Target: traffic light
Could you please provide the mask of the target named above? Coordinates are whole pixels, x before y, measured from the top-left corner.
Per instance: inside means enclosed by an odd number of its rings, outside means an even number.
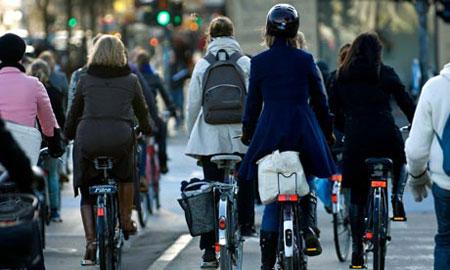
[[[78,23],[77,19],[73,17],[71,17],[68,21],[67,23],[70,28],[74,28]]]
[[[171,19],[171,17],[170,13],[166,10],[161,10],[157,12],[156,19],[157,23],[161,26],[166,26],[170,23]]]
[[[183,21],[183,3],[181,2],[172,2],[170,8],[171,13],[173,18],[172,22],[173,26],[175,26],[176,27],[181,25]]]
[[[445,23],[450,23],[450,0],[441,0],[437,1],[440,2],[442,7],[439,9],[437,9],[436,15],[443,19]]]

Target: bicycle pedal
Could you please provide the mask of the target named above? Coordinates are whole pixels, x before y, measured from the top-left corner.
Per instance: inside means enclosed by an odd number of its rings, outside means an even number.
[[[392,217],[391,220],[395,222],[406,222],[407,220],[407,218],[405,217]]]
[[[351,265],[350,264],[349,269],[366,269],[368,268],[364,265],[360,266],[355,266]]]

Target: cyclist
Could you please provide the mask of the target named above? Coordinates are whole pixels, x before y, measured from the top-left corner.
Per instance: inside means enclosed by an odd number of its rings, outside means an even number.
[[[81,77],[76,89],[74,99],[66,123],[65,131],[67,139],[74,139],[74,186],[75,196],[80,190],[81,196],[81,214],[85,231],[86,243],[86,251],[82,265],[91,265],[95,263],[96,251],[93,206],[95,202],[95,197],[89,194],[89,186],[95,183],[98,173],[95,169],[92,160],[99,156],[109,156],[115,160],[112,175],[119,181],[119,188],[118,192],[120,220],[126,239],[137,230],[136,225],[131,219],[131,214],[133,202],[133,177],[135,168],[134,159],[134,133],[133,128],[135,116],[138,118],[140,127],[144,134],[151,134],[151,129],[148,111],[141,87],[136,76],[132,74],[127,62],[126,52],[123,44],[117,37],[110,35],[103,35],[96,43],[88,60],[87,74]]]
[[[195,66],[189,87],[189,98],[187,110],[187,129],[190,135],[186,150],[186,154],[200,160],[203,168],[204,178],[211,181],[223,181],[225,177],[223,169],[218,169],[216,164],[209,160],[214,155],[228,153],[246,154],[246,147],[238,140],[232,139],[240,134],[241,127],[241,123],[233,124],[211,125],[205,121],[202,104],[203,91],[202,86],[205,72],[210,65],[207,60],[201,59]],[[226,17],[217,17],[211,21],[208,30],[208,37],[209,43],[207,49],[207,54],[217,55],[219,51],[223,49],[230,55],[241,52],[241,48],[238,42],[234,38],[234,26],[230,19]],[[217,264],[214,247],[215,241],[215,234],[213,232],[201,235],[200,245],[200,249],[204,250],[202,268],[217,267]],[[241,56],[237,61],[237,65],[241,68],[244,76],[245,84],[248,84],[248,77],[250,66],[250,62],[249,58],[245,56]],[[253,201],[249,201],[253,206]]]
[[[150,87],[155,98],[156,99],[158,92],[163,100],[166,107],[169,111],[172,117],[177,117],[176,107],[171,98],[165,87],[164,87],[160,77],[153,69],[150,65],[150,55],[144,50],[142,49],[137,52],[136,59],[136,63],[137,67],[143,76]],[[168,172],[167,159],[168,161],[167,152],[166,142],[167,134],[167,125],[161,117],[157,117],[157,122],[158,132],[156,138],[158,145],[158,153],[159,157],[160,169],[161,173],[165,174]],[[157,106],[157,110],[160,111],[158,107]]]
[[[16,185],[19,191],[23,193],[32,193],[31,184],[32,186],[33,173],[30,165],[30,161],[11,135],[6,129],[3,120],[0,118],[0,164],[4,166],[8,173],[10,178]],[[45,270],[43,251],[39,250],[39,260],[30,265],[27,269],[34,270]],[[8,241],[12,237],[0,234],[0,246]],[[39,240],[35,241],[29,241],[28,244],[40,246]],[[36,235],[35,239],[39,239],[38,230],[34,232]],[[7,258],[0,259],[1,263],[6,263]],[[13,229],[14,234],[18,232]],[[10,242],[7,247],[11,247]],[[8,232],[7,228],[4,232]]]
[[[51,106],[47,92],[43,84],[35,78],[25,75],[25,68],[19,63],[24,55],[26,46],[22,38],[14,34],[9,33],[0,37],[0,112],[2,120],[31,128],[36,127],[36,118],[38,119],[43,133],[48,144],[51,156],[58,157],[64,153],[64,148],[62,144],[59,127]]]
[[[53,85],[50,81],[50,68],[44,60],[37,59],[30,64],[28,72],[31,76],[37,77],[39,80],[45,87],[49,96],[53,111],[54,111],[57,121],[60,126],[64,126],[65,122],[64,103],[64,95],[56,88]],[[59,163],[59,159],[50,157],[49,159],[45,160],[43,165],[48,171],[48,186],[50,198],[51,220],[54,222],[62,222],[60,215],[60,186]]]
[[[450,269],[450,209],[449,205],[450,201],[450,109],[450,62],[443,69],[439,75],[429,80],[424,86],[419,99],[410,134],[405,148],[408,165],[409,179],[409,185],[416,201],[420,201],[427,196],[427,187],[431,187],[435,203],[435,209],[437,218],[438,232],[435,238],[435,255],[434,270],[446,269]]]
[[[298,48],[297,32],[299,27],[299,15],[293,6],[286,4],[277,4],[268,11],[265,33],[265,42],[269,49],[252,58],[249,91],[243,123],[243,132],[242,141],[250,146],[239,171],[239,179],[247,181],[257,179],[257,161],[264,156],[276,150],[285,151],[297,151],[301,153],[300,157],[308,179],[313,180],[312,176],[323,177],[330,177],[335,171],[335,166],[327,142],[333,143],[333,138],[331,121],[326,94],[321,77],[312,55]],[[275,264],[278,238],[278,206],[276,202],[265,206],[261,228],[260,239],[262,269],[273,269]],[[306,255],[313,256],[318,255],[322,252],[319,240],[319,231],[316,225],[316,208],[317,200],[312,192],[300,200],[302,228],[307,249],[316,251],[305,251]],[[310,99],[312,104],[307,104]]]
[[[406,179],[404,166],[405,162],[404,145],[401,133],[395,123],[390,103],[392,95],[411,123],[414,114],[415,106],[395,71],[382,63],[382,45],[376,33],[361,33],[354,41],[337,73],[337,81],[332,85],[330,103],[333,112],[336,116],[336,127],[345,134],[342,169],[343,177],[343,187],[350,188],[351,197],[350,216],[353,242],[352,267],[357,268],[364,267],[363,242],[365,210],[369,191],[369,182],[365,159],[373,157],[384,157],[392,159],[394,163],[394,171],[392,197],[393,213],[396,218],[406,220],[402,199]]]
[[[67,97],[67,108],[66,113],[67,115],[71,107],[77,86],[79,80],[81,76],[86,74],[87,70],[87,66],[86,65],[74,71],[71,75],[70,80]],[[92,46],[96,45],[95,44],[99,39],[102,35],[103,34],[97,34],[92,40]]]

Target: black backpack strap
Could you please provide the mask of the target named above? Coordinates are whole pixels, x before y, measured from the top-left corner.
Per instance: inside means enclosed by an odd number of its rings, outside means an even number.
[[[237,62],[240,58],[244,56],[241,52],[238,52],[240,51],[234,53],[230,56],[229,61],[235,62],[233,63],[237,63]]]
[[[216,61],[216,56],[214,55],[210,52],[205,56],[204,55],[204,59],[211,65],[214,64],[217,60]]]

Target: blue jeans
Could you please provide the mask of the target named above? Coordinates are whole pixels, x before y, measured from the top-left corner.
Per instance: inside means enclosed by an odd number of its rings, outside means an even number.
[[[450,190],[446,190],[441,188],[435,184],[432,185],[432,191],[434,198],[436,217],[437,215],[438,232],[435,238],[435,255],[434,270],[450,269]]]
[[[267,204],[265,207],[263,215],[261,227],[261,231],[270,232],[278,232],[279,230],[279,207],[277,202],[272,202],[274,203]],[[315,190],[314,177],[308,177],[307,179],[311,194],[315,192]]]
[[[44,162],[44,166],[48,171],[48,186],[50,201],[50,209],[60,210],[61,207],[60,202],[60,186],[59,163],[60,163],[59,159],[52,158],[50,157]]]
[[[141,177],[145,177],[146,175],[146,171],[147,153],[147,144],[144,142],[146,141],[140,141],[138,147],[140,147],[141,151],[139,155],[138,160],[139,176]]]

